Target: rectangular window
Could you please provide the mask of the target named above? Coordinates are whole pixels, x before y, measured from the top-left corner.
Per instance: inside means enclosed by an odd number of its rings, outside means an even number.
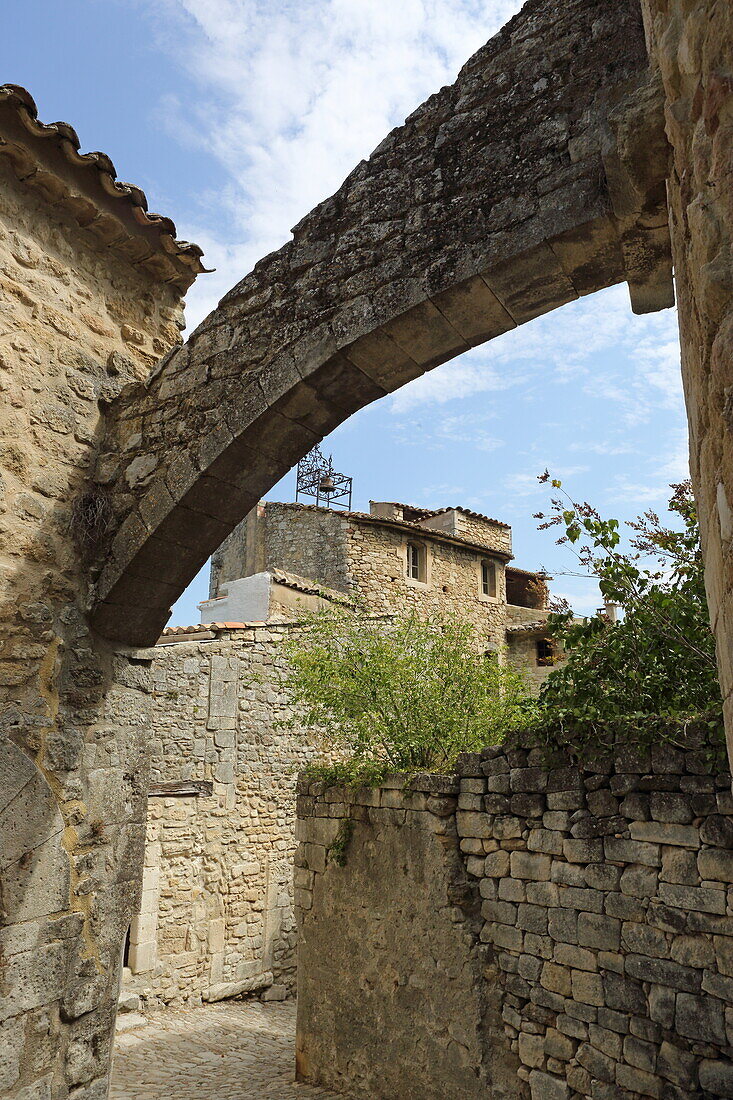
[[[483,596],[496,597],[496,571],[494,563],[484,559],[481,563],[481,588]]]
[[[536,642],[537,658],[537,666],[550,666],[554,664],[554,649],[552,641],[547,639],[541,639]]]
[[[411,579],[420,580],[420,547],[414,543],[408,543],[407,548],[407,576]]]

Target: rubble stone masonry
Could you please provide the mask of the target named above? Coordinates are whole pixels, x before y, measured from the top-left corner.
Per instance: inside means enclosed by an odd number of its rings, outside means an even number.
[[[295,848],[295,788],[297,773],[314,753],[301,730],[284,726],[291,714],[280,684],[286,668],[278,643],[298,626],[284,624],[218,631],[215,638],[174,642],[146,651],[152,658],[152,692],[149,716],[151,779],[141,905],[132,922],[125,989],[142,995],[146,1004],[212,1001],[254,990],[272,998],[293,994],[295,981],[295,929],[292,890],[292,865]],[[178,784],[182,793],[165,796],[169,784]]]
[[[311,782],[300,786],[295,882],[299,933],[298,1065],[301,1078],[382,1100],[498,1098],[625,1100],[717,1100],[733,1096],[733,806],[728,772],[712,776],[708,751],[659,746],[649,752],[619,751],[583,766],[557,753],[550,761],[538,750],[496,748],[464,758],[459,776],[403,778],[356,795]],[[333,857],[332,844],[347,835],[343,867]]]
[[[726,0],[642,0],[650,56],[664,83],[666,131],[673,150],[673,164],[668,181],[668,202],[680,320],[683,377],[689,425],[691,470],[699,509],[706,566],[706,586],[717,643],[719,670],[724,699],[730,752],[733,759],[733,75],[731,44],[733,36],[733,6]]]
[[[43,171],[26,149],[16,164],[17,112],[0,95],[0,392],[0,975],[0,1095],[14,1097],[104,1097],[116,1006],[122,940],[135,906],[143,847],[147,777],[145,741],[148,662],[129,652],[116,653],[92,635],[85,620],[89,580],[85,556],[108,515],[104,489],[88,480],[103,410],[125,386],[146,376],[155,362],[180,339],[181,291],[132,262],[124,248],[142,231],[122,199],[103,194],[97,168],[80,168],[72,183],[69,129],[62,134],[67,153],[60,153],[53,136],[38,137]],[[50,170],[57,154],[60,177]],[[92,177],[85,194],[85,172]]]

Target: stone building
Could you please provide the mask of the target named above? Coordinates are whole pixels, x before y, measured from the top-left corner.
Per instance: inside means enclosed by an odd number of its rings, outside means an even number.
[[[456,615],[475,624],[489,649],[506,654],[508,660],[527,669],[533,682],[541,683],[558,657],[546,632],[548,577],[509,565],[513,559],[511,528],[505,523],[461,507],[428,510],[392,502],[370,502],[370,513],[320,508],[309,505],[261,501],[213,555],[209,599],[200,605],[202,620],[247,621],[276,613],[292,618],[301,607],[314,607],[313,599],[348,597],[375,615],[415,611],[419,614]],[[288,583],[295,594],[285,599]]]
[[[125,387],[144,378],[181,339],[184,294],[202,268],[200,248],[177,239],[173,221],[149,211],[142,190],[117,179],[112,159],[102,153],[81,153],[78,136],[68,123],[43,124],[27,91],[11,84],[0,86],[0,492],[0,971],[0,1095],[16,1097],[104,1095],[119,980],[120,932],[133,914],[143,847],[147,775],[145,736],[145,664],[127,649],[115,651],[91,636],[86,617],[90,599],[90,563],[110,514],[107,475],[96,485],[89,479],[103,416]]]

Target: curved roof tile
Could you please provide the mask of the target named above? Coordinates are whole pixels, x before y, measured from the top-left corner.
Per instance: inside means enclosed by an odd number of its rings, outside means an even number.
[[[29,149],[35,140],[53,145],[73,168],[83,169],[89,196],[93,204],[95,191],[119,201],[123,209],[142,230],[152,231],[152,239],[173,269],[171,277],[163,280],[176,284],[184,293],[198,274],[207,271],[201,262],[203,251],[198,245],[177,239],[175,223],[169,217],[149,212],[145,192],[135,185],[118,179],[115,167],[109,156],[99,151],[80,153],[80,140],[74,128],[67,122],[42,123],[39,119],[35,101],[26,88],[13,84],[1,84],[0,89],[0,106],[12,110],[21,125]],[[0,154],[8,156],[20,177],[31,182],[35,172],[23,165],[16,144],[0,137]],[[78,196],[72,196],[74,211],[80,224],[91,225],[95,214],[79,210]]]

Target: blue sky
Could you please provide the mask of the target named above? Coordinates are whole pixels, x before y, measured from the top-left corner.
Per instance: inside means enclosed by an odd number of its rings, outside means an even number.
[[[522,5],[516,0],[245,0],[25,0],[4,9],[0,80],[25,85],[37,100],[41,119],[72,122],[85,149],[101,149],[113,157],[119,176],[145,188],[151,209],[174,218],[181,236],[201,244],[216,274],[200,277],[187,299],[189,324],[194,326],[261,256],[285,242],[292,227],[429,94],[454,78],[462,63]],[[554,591],[567,595],[579,613],[594,610],[599,596],[591,581],[563,575],[574,563],[548,532],[538,532],[532,515],[546,504],[547,492],[535,478],[547,466],[577,498],[590,500],[605,513],[628,519],[647,507],[663,507],[668,482],[687,476],[687,448],[675,311],[634,318],[623,285],[574,303],[456,359],[351,418],[323,443],[337,468],[354,476],[355,508],[366,509],[370,498],[406,501],[432,507],[461,504],[512,523],[517,564],[555,573]],[[197,602],[206,595],[207,579],[202,573],[175,607],[171,623],[198,622]],[[272,499],[294,499],[294,477],[291,473],[269,494]]]

